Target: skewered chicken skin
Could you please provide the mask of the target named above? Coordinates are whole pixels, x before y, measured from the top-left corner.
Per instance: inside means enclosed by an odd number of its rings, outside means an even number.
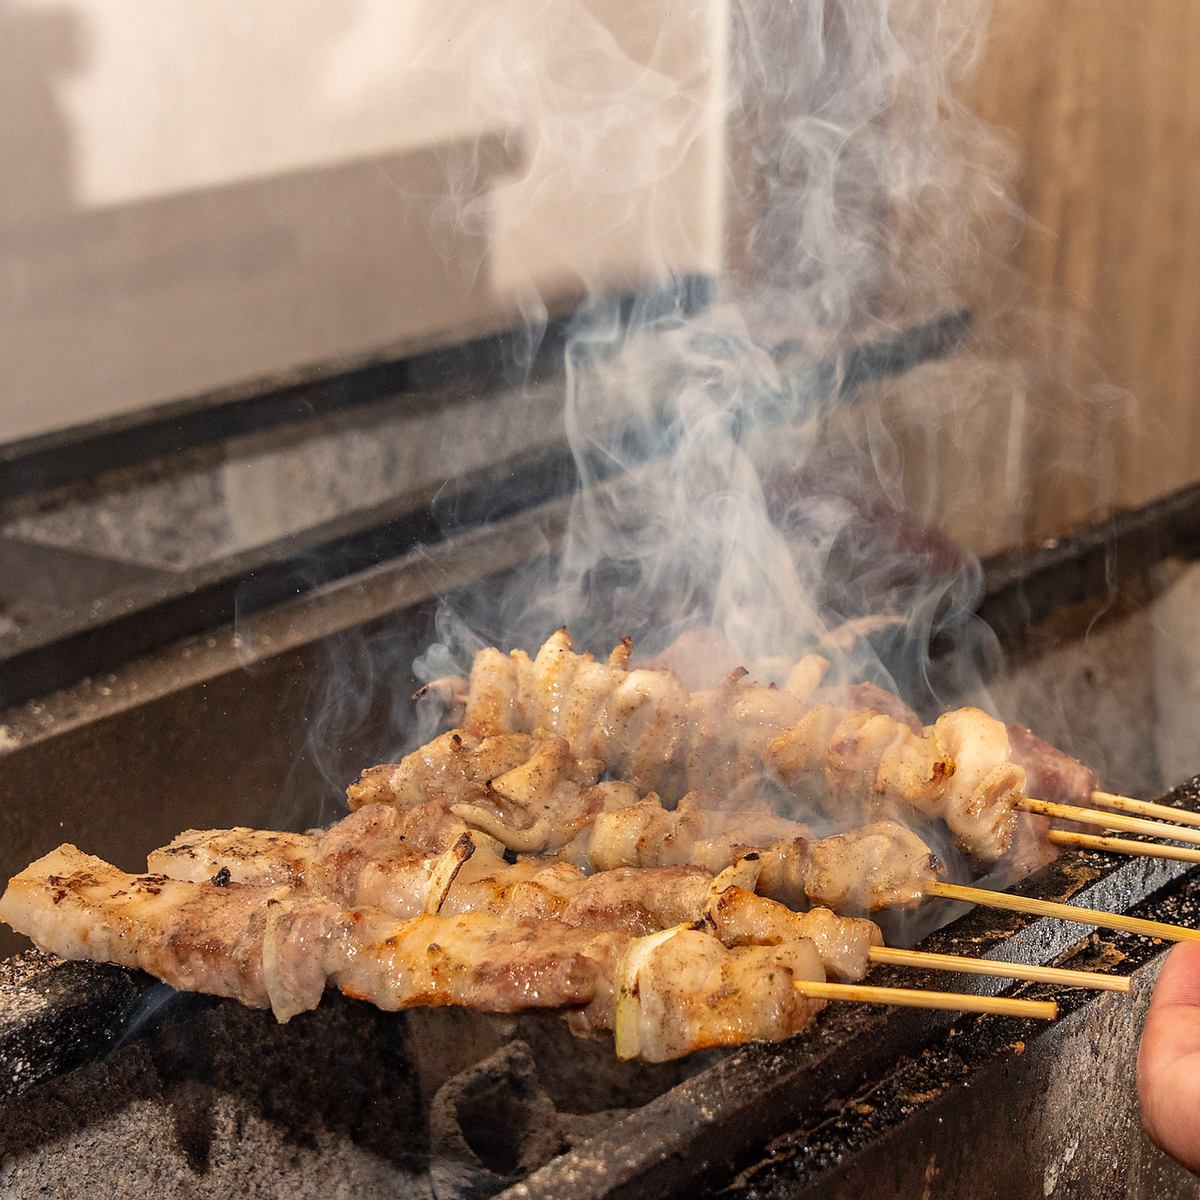
[[[872,684],[828,689],[821,686],[828,662],[811,654],[795,665],[782,688],[759,684],[737,672],[718,688],[690,693],[669,670],[628,667],[631,647],[624,641],[604,663],[574,651],[565,629],[552,635],[533,658],[518,650],[506,655],[489,647],[476,656],[469,680],[442,690],[464,696],[463,728],[477,737],[546,731],[565,737],[572,758],[589,765],[598,762],[610,776],[673,801],[699,786],[738,798],[775,788],[802,812],[818,813],[845,825],[887,816],[914,825],[943,820],[961,849],[980,864],[995,864],[1011,847],[1018,819],[1015,806],[1027,788],[1027,762],[1039,789],[1054,796],[1073,795],[1096,783],[1089,770],[1018,726],[1008,726],[974,707],[947,712],[926,728],[900,700]]]

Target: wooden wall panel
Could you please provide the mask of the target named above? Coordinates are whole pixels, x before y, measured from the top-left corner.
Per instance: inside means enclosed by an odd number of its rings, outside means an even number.
[[[1021,159],[1016,188],[1030,222],[1011,259],[1039,316],[1012,306],[1012,292],[998,284],[991,295],[991,321],[1021,334],[1040,366],[1031,394],[1038,411],[1031,449],[1037,495],[1033,533],[1051,531],[1105,503],[1135,504],[1200,477],[1200,75],[1200,5],[1191,0],[995,0],[992,30],[967,100],[980,115],[1010,131]],[[1112,487],[1096,486],[1094,476],[1112,467]]]

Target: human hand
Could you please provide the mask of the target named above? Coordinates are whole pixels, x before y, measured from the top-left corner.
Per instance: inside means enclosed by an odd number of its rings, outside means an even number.
[[[1189,1169],[1200,1174],[1200,942],[1185,942],[1174,947],[1166,957],[1153,993],[1140,1044],[1137,1073],[1142,1122],[1153,1143]]]

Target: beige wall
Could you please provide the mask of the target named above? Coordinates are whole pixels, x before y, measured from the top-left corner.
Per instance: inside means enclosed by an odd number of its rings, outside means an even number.
[[[1043,368],[1029,400],[1041,434],[1032,466],[1037,498],[1027,533],[1047,533],[1088,514],[1100,503],[1137,504],[1200,478],[1200,71],[1200,5],[1190,0],[995,0],[993,29],[970,98],[981,114],[1009,130],[1021,158],[1018,193],[1030,222],[1011,259],[1043,317],[1022,327]],[[1003,280],[988,300],[1001,319],[1012,292]]]
[[[578,293],[581,285],[621,285],[667,269],[713,271],[719,264],[721,128],[718,110],[724,23],[723,0],[628,5],[616,0],[531,5],[521,0],[254,0],[0,0],[0,432],[0,441],[215,387],[281,368],[396,345],[457,338]]]

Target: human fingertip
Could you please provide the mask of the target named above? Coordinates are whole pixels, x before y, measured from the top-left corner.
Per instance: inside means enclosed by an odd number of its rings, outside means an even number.
[[[1200,1007],[1200,942],[1183,942],[1173,947],[1167,955],[1158,977],[1151,1003],[1152,1009],[1177,1006]]]

